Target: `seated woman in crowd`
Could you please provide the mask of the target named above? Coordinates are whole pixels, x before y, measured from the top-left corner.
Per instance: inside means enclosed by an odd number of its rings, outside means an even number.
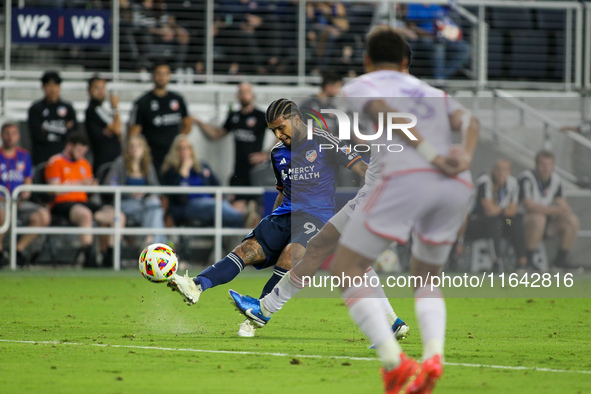
[[[180,134],[175,139],[165,159],[161,170],[164,184],[172,186],[219,186],[219,181],[208,166],[199,160],[193,147],[186,135]],[[188,222],[198,220],[207,225],[213,225],[215,216],[215,199],[211,194],[197,193],[190,194],[174,194],[169,196],[169,212],[176,224],[184,224]],[[243,227],[243,215],[238,211],[227,201],[222,200],[222,221],[224,227]]]
[[[142,135],[136,135],[129,139],[123,155],[116,159],[105,179],[103,184],[112,185],[146,186],[155,186],[159,185],[157,173],[152,163],[152,158],[148,144]],[[146,228],[164,228],[164,212],[160,198],[156,194],[136,193],[122,195],[121,209],[127,217],[129,221],[137,223]],[[146,244],[154,242],[165,243],[167,239],[163,234],[147,235],[145,242]]]

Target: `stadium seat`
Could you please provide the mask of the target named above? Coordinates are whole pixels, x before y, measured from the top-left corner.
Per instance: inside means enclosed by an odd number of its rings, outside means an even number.
[[[513,7],[508,8],[496,7],[489,8],[489,22],[491,28],[504,29],[509,29],[513,31],[522,30],[528,30],[535,29],[534,21],[532,15],[531,10],[529,9]]]
[[[564,10],[542,9],[538,9],[534,11],[535,13],[537,29],[548,31],[553,30],[560,30],[564,31],[566,24],[566,13]]]
[[[489,78],[501,78],[503,75],[503,70],[506,52],[504,33],[500,30],[492,29],[488,33],[488,74]]]
[[[564,80],[565,72],[565,35],[564,31],[549,31],[547,32],[549,39],[549,47],[550,55],[548,60],[549,74],[549,78],[553,80],[557,80],[561,81]]]
[[[525,78],[530,79],[534,78],[539,79],[545,78],[547,73],[547,66],[549,59],[549,52],[548,37],[546,32],[535,30],[514,30],[509,33],[510,41],[510,46],[508,62],[508,76],[511,78]]]

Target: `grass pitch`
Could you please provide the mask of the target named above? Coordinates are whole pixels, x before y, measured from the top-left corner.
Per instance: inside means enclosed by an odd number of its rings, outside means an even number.
[[[270,272],[245,272],[231,284],[208,290],[197,305],[188,307],[164,285],[148,283],[134,270],[129,272],[47,271],[14,273],[4,270],[0,283],[0,393],[40,392],[83,393],[189,392],[194,393],[380,393],[382,389],[378,362],[363,335],[352,323],[340,299],[299,298],[289,302],[255,338],[238,338],[236,334],[241,318],[228,302],[228,287],[257,297]],[[587,299],[447,299],[448,319],[445,373],[435,392],[441,393],[506,392],[533,393],[582,393],[591,391],[591,301]],[[404,350],[413,357],[419,357],[422,350],[411,298],[391,300],[397,313],[411,326],[411,334],[403,343]]]

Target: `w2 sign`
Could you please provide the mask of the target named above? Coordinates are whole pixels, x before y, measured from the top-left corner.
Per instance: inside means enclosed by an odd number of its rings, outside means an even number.
[[[25,8],[23,9],[14,9],[12,19],[12,42],[17,43],[46,44],[66,44],[111,45],[111,11],[93,10],[59,9]]]

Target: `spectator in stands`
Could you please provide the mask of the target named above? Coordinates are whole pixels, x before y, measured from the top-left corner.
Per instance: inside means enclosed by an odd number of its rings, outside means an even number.
[[[178,135],[174,141],[162,167],[163,183],[170,186],[219,186],[219,181],[207,165],[199,160],[191,143],[185,135]],[[187,224],[191,221],[201,221],[205,225],[213,225],[215,217],[215,198],[210,194],[194,193],[192,194],[175,194],[169,195],[169,212],[176,224]],[[222,204],[222,222],[224,227],[243,227],[243,215],[228,202],[224,200]]]
[[[219,2],[218,14],[221,14],[222,19],[220,40],[225,49],[227,56],[231,58],[232,63],[229,72],[234,75],[239,72],[265,74],[265,59],[269,57],[262,47],[265,39],[266,23],[269,16],[266,2],[254,0],[224,0]]]
[[[153,71],[154,88],[136,100],[130,114],[128,136],[132,136],[142,133],[146,139],[150,148],[155,168],[159,171],[166,155],[169,151],[174,139],[179,133],[186,134],[190,132],[193,120],[188,114],[184,98],[177,93],[166,90],[170,79],[171,70],[169,65],[165,63],[158,63]]]
[[[109,98],[111,107],[111,111],[107,110],[103,105],[107,95],[106,84],[106,80],[97,76],[93,76],[88,82],[88,91],[90,98],[88,106],[86,110],[85,123],[86,132],[90,140],[90,146],[93,156],[93,172],[98,176],[102,175],[97,171],[105,164],[114,161],[121,153],[121,140],[120,142],[122,128],[118,110],[119,96],[111,94]]]
[[[20,138],[20,132],[17,124],[12,122],[7,122],[2,125],[0,137],[2,141],[2,146],[0,149],[0,185],[5,186],[10,193],[18,186],[25,184],[31,184],[33,175],[31,159],[29,153],[24,149],[18,146]],[[39,227],[50,226],[51,218],[49,211],[45,208],[27,200],[31,197],[31,192],[23,192],[19,194],[18,207],[18,221],[34,227]],[[29,259],[23,252],[38,235],[36,234],[23,234],[19,239],[17,243],[17,263],[24,265],[29,263]],[[3,248],[3,243],[4,233],[0,233],[0,266],[7,264],[7,256],[4,255]],[[4,196],[0,194],[0,223],[4,223],[6,215],[10,215],[10,212],[4,212]]]
[[[153,165],[149,147],[144,137],[139,134],[128,139],[124,154],[116,159],[112,166],[103,183],[107,185],[152,186],[160,185],[156,171]],[[121,204],[121,210],[125,213],[128,225],[131,222],[137,223],[146,228],[164,228],[164,212],[160,198],[156,194],[135,193],[133,194],[123,194]],[[149,244],[154,242],[165,243],[167,238],[161,234],[147,236],[144,243]]]
[[[474,208],[468,217],[468,222],[465,236],[470,239],[489,238],[493,239],[495,249],[490,252],[497,265],[501,256],[499,249],[500,242],[503,237],[507,239],[513,247],[518,266],[522,267],[526,266],[525,240],[522,215],[518,214],[519,188],[517,179],[511,175],[511,163],[505,159],[500,159],[495,164],[490,174],[483,174],[477,180],[476,184],[477,194]]]
[[[140,66],[149,67],[150,58],[165,58],[169,59],[173,62],[175,69],[182,68],[185,64],[190,39],[189,34],[186,29],[176,23],[175,17],[167,13],[165,0],[144,0],[136,4],[132,4],[132,17],[135,34],[140,37],[141,47],[143,62]]]
[[[569,268],[568,254],[576,239],[579,226],[579,220],[572,211],[563,194],[563,188],[560,176],[554,171],[555,159],[553,152],[543,150],[536,154],[535,163],[535,169],[527,170],[519,175],[521,194],[522,209],[525,214],[524,218],[528,264],[532,265],[532,257],[541,240],[546,236],[551,237],[558,235],[560,239],[560,245],[552,265],[558,267]]]
[[[89,141],[84,133],[78,132],[69,135],[63,153],[52,156],[47,165],[45,171],[45,177],[48,184],[55,185],[96,185],[98,181],[94,178],[90,164],[84,157],[88,150]],[[90,202],[86,192],[56,192],[52,207],[52,214],[68,219],[74,225],[84,228],[91,228],[94,220],[102,226],[112,226],[115,218],[115,213],[112,206],[107,205],[101,206]],[[84,267],[96,267],[96,260],[92,248],[92,234],[81,234],[80,239],[82,245],[80,251],[84,256]],[[100,236],[103,258],[102,262],[103,266],[112,265],[112,258],[113,236]],[[125,226],[125,216],[121,213],[120,218],[121,225]]]
[[[341,2],[319,2],[313,3],[311,2],[306,4],[306,23],[309,28],[307,35],[309,44],[313,49],[316,68],[316,71],[322,71],[329,65],[331,58],[335,57],[335,42],[349,31],[349,23],[346,6]]]
[[[464,66],[470,61],[470,45],[462,39],[462,31],[450,17],[449,7],[431,4],[408,4],[405,10],[404,15],[409,28],[418,35],[418,40],[410,41],[414,53],[419,57],[421,53],[431,53],[434,71],[433,76],[437,79],[446,79],[452,77]]]
[[[74,109],[70,103],[64,101],[60,98],[61,84],[62,80],[59,74],[54,71],[46,71],[43,75],[41,79],[44,94],[44,98],[36,102],[29,108],[28,117],[28,127],[32,142],[32,159],[33,165],[45,162],[51,157],[64,149],[66,139],[68,134],[77,129],[76,114]]]

